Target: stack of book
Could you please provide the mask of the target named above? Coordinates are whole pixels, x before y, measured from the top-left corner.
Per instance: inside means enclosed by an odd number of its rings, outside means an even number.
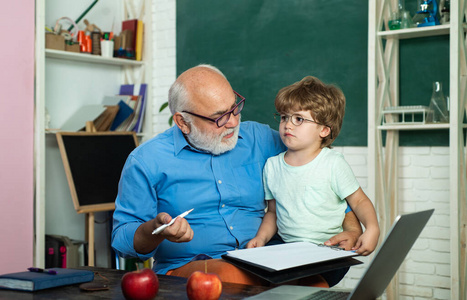
[[[125,85],[121,85],[119,95],[105,96],[102,104],[92,105],[86,105],[82,107],[65,122],[61,127],[61,131],[81,131],[85,129],[85,125],[87,121],[92,121],[96,132],[97,131],[133,131],[141,134],[143,125],[147,99],[147,84],[140,84],[136,85],[130,84]]]
[[[115,40],[117,52],[115,56],[122,58],[133,59],[140,61],[142,60],[143,40],[144,25],[142,20],[134,19],[124,20],[122,23],[122,29],[121,33]]]
[[[121,85],[119,96],[121,97],[126,96],[123,101],[120,99],[117,105],[119,106],[119,111],[116,116],[110,130],[113,131],[133,131],[139,134],[142,130],[142,126],[144,119],[144,114],[145,112],[147,99],[146,98],[147,84],[143,84],[139,85]]]

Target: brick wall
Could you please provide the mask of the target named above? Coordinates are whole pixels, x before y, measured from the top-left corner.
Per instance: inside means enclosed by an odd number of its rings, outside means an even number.
[[[399,183],[400,213],[406,213],[435,207],[435,212],[400,269],[399,276],[401,299],[450,299],[450,257],[449,224],[449,151],[447,147],[401,147],[399,162],[399,170],[400,176]],[[156,135],[169,127],[167,123],[170,114],[168,109],[159,114],[159,106],[167,100],[168,89],[176,77],[176,0],[155,0],[153,4],[153,69],[154,131]],[[368,187],[367,172],[367,147],[336,147],[335,149],[343,153],[346,159],[350,164],[360,184],[365,191]],[[353,288],[361,277],[370,257],[363,257],[364,265],[353,267],[338,286],[340,287]]]
[[[153,38],[152,51],[153,55],[152,59],[153,63],[152,93],[153,101],[153,118],[154,134],[160,133],[169,127],[168,120],[171,115],[167,107],[163,112],[159,113],[159,109],[162,104],[167,101],[168,93],[169,88],[176,78],[176,0],[154,0],[152,3],[153,16],[152,14],[152,25]]]
[[[445,147],[401,147],[399,157],[399,213],[405,213],[433,208],[435,212],[399,270],[400,299],[450,299],[450,251],[449,228],[449,149]],[[354,171],[363,189],[367,189],[367,149],[363,147],[336,147],[335,149],[342,152]],[[341,287],[352,288],[357,284],[370,258],[360,259],[366,263],[360,266],[353,267],[339,285]]]

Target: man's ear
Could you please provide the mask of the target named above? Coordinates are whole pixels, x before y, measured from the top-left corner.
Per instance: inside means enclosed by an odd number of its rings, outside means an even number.
[[[323,126],[320,133],[320,137],[323,138],[328,137],[326,136],[330,135],[331,131],[330,127],[326,126],[323,125]]]
[[[188,134],[190,133],[190,129],[187,122],[184,119],[181,113],[177,112],[173,115],[173,119],[175,123],[184,134]]]

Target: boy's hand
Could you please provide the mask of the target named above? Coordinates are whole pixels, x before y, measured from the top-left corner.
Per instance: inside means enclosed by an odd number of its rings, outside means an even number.
[[[247,243],[246,248],[254,248],[261,247],[265,245],[264,241],[256,237],[252,239]]]
[[[352,249],[353,250],[357,253],[361,255],[366,256],[372,253],[375,249],[376,248],[379,236],[379,228],[375,228],[377,229],[368,229],[361,235],[356,244]]]
[[[330,246],[332,245],[336,245],[347,250],[351,250],[355,246],[358,239],[361,233],[360,232],[352,231],[344,231],[332,237],[327,241],[323,244]]]

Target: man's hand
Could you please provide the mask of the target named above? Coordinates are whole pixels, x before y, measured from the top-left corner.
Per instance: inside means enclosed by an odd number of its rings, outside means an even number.
[[[186,219],[182,218],[177,218],[173,224],[164,229],[161,233],[152,235],[152,232],[159,227],[170,222],[173,218],[168,214],[164,212],[158,214],[155,218],[140,225],[136,231],[133,242],[134,248],[138,253],[145,254],[152,252],[161,243],[166,239],[172,242],[176,242],[178,243],[191,241],[194,233]]]
[[[177,217],[174,223],[166,228],[160,233],[158,235],[172,242],[178,242],[176,243],[192,241],[193,236],[193,231],[191,227],[185,218]],[[154,225],[155,223],[154,230],[161,226],[170,222],[172,218],[169,214],[162,212],[157,215],[155,219],[153,219]]]

